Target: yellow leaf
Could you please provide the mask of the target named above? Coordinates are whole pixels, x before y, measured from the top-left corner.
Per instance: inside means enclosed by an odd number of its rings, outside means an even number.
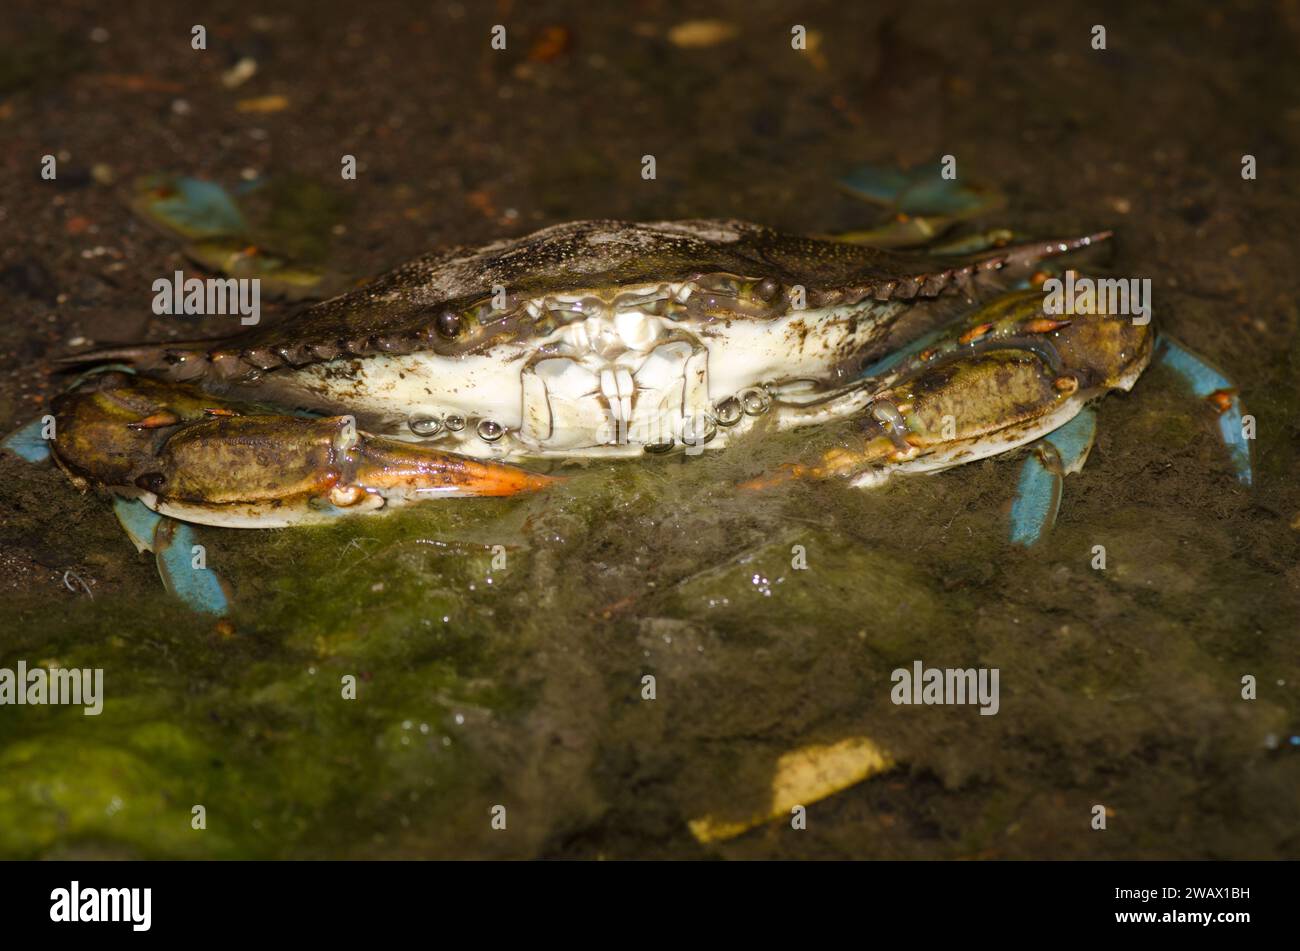
[[[854,737],[833,744],[809,746],[782,755],[778,760],[772,782],[771,806],[767,811],[737,819],[708,815],[688,823],[692,833],[701,844],[733,838],[764,822],[789,817],[794,807],[813,803],[894,767],[893,758],[868,737]]]

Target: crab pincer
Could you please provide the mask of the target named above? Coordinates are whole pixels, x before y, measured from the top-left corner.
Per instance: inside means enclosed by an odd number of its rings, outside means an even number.
[[[1091,445],[1091,427],[1070,425],[1090,403],[1111,390],[1129,390],[1151,359],[1154,335],[1149,327],[1112,315],[1076,315],[1065,321],[1044,313],[1041,293],[1031,289],[1004,295],[865,371],[858,390],[848,390],[842,400],[861,403],[856,422],[844,442],[810,464],[790,465],[744,484],[744,488],[759,489],[796,479],[848,476],[856,486],[878,485],[897,472],[935,471],[1010,451],[1056,433],[1062,466],[1055,483],[1033,493],[1014,540],[1027,542],[1040,536],[1042,523],[1055,516],[1060,474],[1078,469]]]
[[[506,464],[471,459],[415,443],[371,435],[358,430],[353,416],[309,418],[279,415],[211,417],[175,431],[155,457],[156,466],[136,477],[135,484],[156,500],[153,506],[159,512],[192,522],[238,527],[273,527],[322,521],[339,515],[369,512],[435,497],[508,496],[543,488],[555,480]]]
[[[509,465],[464,457],[425,445],[364,433],[350,415],[323,417],[213,410],[213,399],[182,384],[164,384],[124,374],[110,374],[60,399],[56,408],[57,434],[52,447],[57,462],[83,484],[100,484],[119,495],[138,498],[150,509],[185,521],[229,527],[267,528],[325,521],[344,514],[372,512],[434,497],[508,496],[544,488],[556,480]]]

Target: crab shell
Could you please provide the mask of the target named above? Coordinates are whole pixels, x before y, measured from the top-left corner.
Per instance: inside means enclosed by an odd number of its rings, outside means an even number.
[[[352,413],[367,431],[435,443],[441,450],[490,457],[626,455],[707,444],[719,447],[773,410],[781,424],[819,423],[822,398],[856,379],[863,367],[932,326],[940,298],[974,300],[986,286],[1003,286],[1044,258],[1102,241],[1106,234],[1017,245],[963,257],[895,253],[827,239],[790,235],[735,220],[692,220],[652,223],[582,220],[474,249],[455,249],[421,257],[351,292],[224,341],[121,348],[89,356],[132,361],[139,369],[266,403],[327,414]]]

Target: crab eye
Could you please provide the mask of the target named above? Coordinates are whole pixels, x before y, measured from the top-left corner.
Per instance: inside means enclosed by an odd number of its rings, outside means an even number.
[[[435,329],[440,336],[447,339],[453,339],[459,335],[463,328],[463,318],[459,313],[452,311],[444,311],[438,315],[435,321]]]
[[[157,494],[161,492],[166,485],[166,478],[161,472],[152,472],[143,474],[136,479],[136,483],[138,487],[147,491]]]

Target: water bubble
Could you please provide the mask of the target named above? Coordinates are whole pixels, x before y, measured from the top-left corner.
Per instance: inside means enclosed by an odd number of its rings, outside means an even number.
[[[770,409],[770,398],[764,390],[755,387],[744,390],[738,395],[745,413],[751,416],[757,416],[762,415]]]
[[[744,412],[741,402],[735,397],[728,397],[718,403],[715,407],[714,416],[719,425],[730,427],[739,422]]]
[[[408,421],[408,425],[412,432],[417,435],[426,437],[435,435],[443,429],[443,421],[435,417],[421,416],[412,416]]]

